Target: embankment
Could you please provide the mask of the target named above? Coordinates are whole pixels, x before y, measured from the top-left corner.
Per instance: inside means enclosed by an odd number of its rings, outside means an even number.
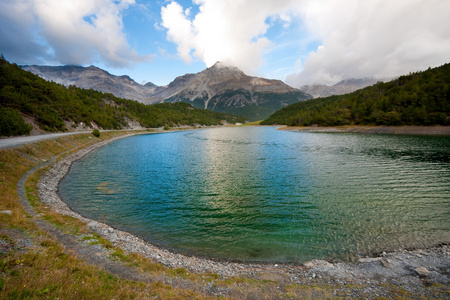
[[[349,133],[356,133],[379,134],[389,134],[412,135],[450,135],[450,126],[348,126],[326,127],[313,126],[307,127],[296,127],[287,126],[283,127],[280,127],[280,130],[292,131],[305,132],[326,132]]]

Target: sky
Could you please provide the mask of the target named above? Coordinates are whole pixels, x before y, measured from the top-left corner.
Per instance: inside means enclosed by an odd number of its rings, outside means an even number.
[[[282,80],[294,87],[315,83],[331,85],[344,79],[372,77],[384,79],[423,70],[450,62],[450,0],[222,0],[178,0],[174,1],[112,0],[0,0],[0,52],[8,61],[21,65],[94,65],[116,75],[128,75],[138,83],[151,82],[158,85],[166,85],[179,76],[189,73],[197,73],[219,61],[238,68],[250,75]]]

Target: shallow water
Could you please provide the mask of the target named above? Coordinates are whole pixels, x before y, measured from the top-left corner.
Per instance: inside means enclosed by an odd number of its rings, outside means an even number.
[[[61,183],[60,192],[63,198],[73,209],[90,218],[105,222],[114,227],[134,233],[148,240],[176,251],[200,256],[247,261],[303,262],[314,258],[350,260],[357,255],[406,247],[425,247],[450,240],[450,137],[436,137],[350,134],[334,133],[307,133],[276,131],[273,127],[244,127],[240,128],[220,128],[138,136],[122,139],[103,147],[74,163],[69,173]]]

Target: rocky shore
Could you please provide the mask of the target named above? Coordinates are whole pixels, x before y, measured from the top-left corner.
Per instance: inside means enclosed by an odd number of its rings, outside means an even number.
[[[317,132],[340,133],[357,133],[380,134],[389,134],[412,135],[429,135],[450,136],[450,126],[346,126],[324,127],[317,126],[303,127],[297,127],[285,126],[278,129],[287,131],[310,132]]]
[[[429,249],[401,250],[389,253],[383,252],[377,257],[361,258],[355,263],[339,262],[329,262],[321,260],[314,260],[303,264],[243,263],[207,259],[175,253],[151,244],[132,234],[113,228],[106,224],[86,218],[70,209],[58,195],[58,184],[69,171],[71,164],[94,150],[119,138],[97,143],[58,160],[42,175],[38,184],[38,190],[41,201],[52,210],[61,214],[72,216],[86,223],[88,227],[110,241],[115,246],[119,246],[125,251],[131,253],[139,253],[153,261],[175,268],[184,268],[190,272],[199,273],[215,273],[223,277],[242,276],[275,281],[285,284],[292,283],[320,283],[344,285],[349,284],[361,284],[366,286],[370,295],[384,295],[382,286],[388,284],[399,285],[412,293],[432,284],[444,285],[448,291],[450,280],[450,246],[446,243]]]

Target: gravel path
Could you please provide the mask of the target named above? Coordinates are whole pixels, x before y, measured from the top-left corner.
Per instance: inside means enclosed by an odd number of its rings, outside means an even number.
[[[336,295],[346,294],[350,297],[369,297],[388,296],[387,286],[392,285],[399,286],[408,291],[420,295],[426,295],[428,286],[438,284],[443,286],[443,295],[447,295],[450,291],[450,247],[446,244],[427,249],[409,250],[401,250],[390,253],[382,253],[379,257],[367,258],[361,258],[357,263],[331,262],[316,260],[301,265],[281,264],[250,264],[206,259],[174,253],[151,244],[132,234],[115,229],[108,225],[88,219],[73,211],[64,203],[57,193],[60,180],[67,174],[72,163],[94,150],[116,139],[114,139],[90,146],[66,157],[55,163],[51,162],[52,166],[41,178],[38,184],[38,190],[41,201],[55,211],[59,213],[77,218],[88,224],[89,228],[111,241],[113,245],[121,247],[124,251],[139,253],[154,261],[175,268],[183,268],[196,273],[215,273],[223,277],[242,276],[275,281],[281,285],[294,283],[303,284],[330,284],[336,286],[335,291]],[[37,224],[48,232],[57,237],[59,241],[92,264],[97,265],[119,277],[135,280],[150,280],[145,274],[137,273],[131,269],[117,262],[110,261],[104,253],[105,249],[100,249],[97,244],[89,246],[76,241],[75,237],[61,233],[42,220],[35,218]],[[24,196],[24,189],[23,185],[26,179],[33,171],[29,171],[19,183],[18,189],[22,205],[29,206]],[[347,285],[363,285],[357,292]]]

